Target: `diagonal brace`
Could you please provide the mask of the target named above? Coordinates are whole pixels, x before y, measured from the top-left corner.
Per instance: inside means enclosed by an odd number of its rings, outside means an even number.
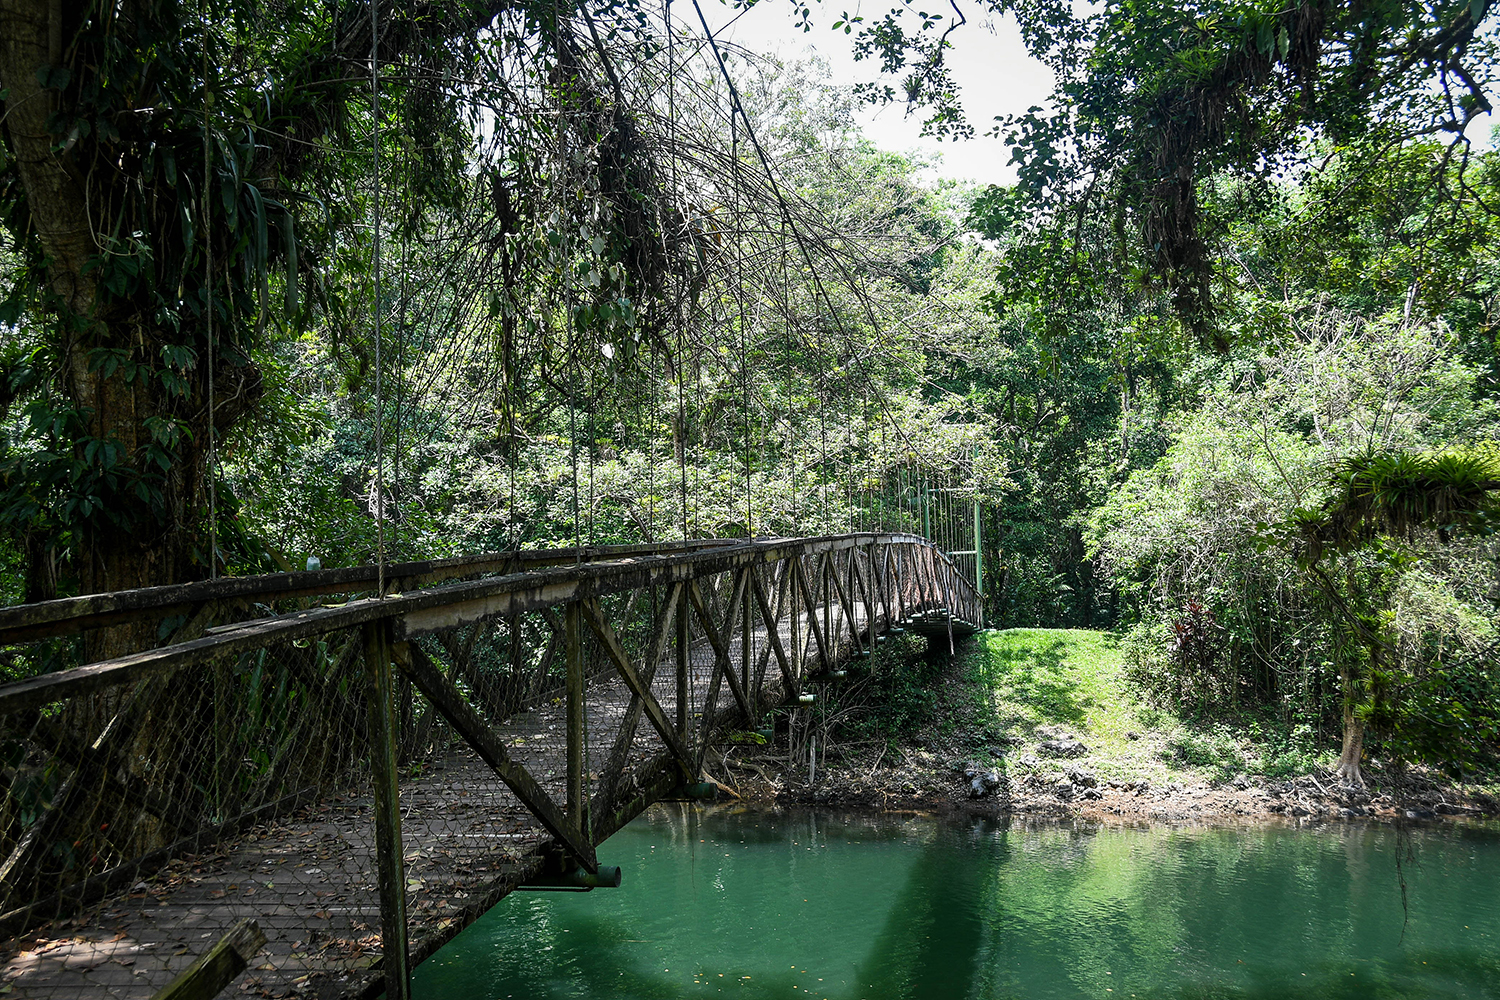
[[[813,636],[823,663],[824,669],[832,669],[835,662],[830,650],[826,647],[822,627],[817,614],[816,603],[807,583],[807,579],[802,566],[800,557],[793,557],[793,565],[796,575],[793,587],[800,592],[805,610],[809,620],[809,630]]]
[[[730,663],[731,657],[726,639],[712,619],[695,579],[688,583],[690,601],[716,654],[716,669],[726,677],[736,701],[748,721],[756,717],[752,711],[741,683]],[[729,604],[729,625],[732,629],[735,608],[742,597],[746,571],[742,571],[734,597]]]
[[[792,673],[787,655],[782,645],[779,628],[779,614],[772,610],[766,593],[758,575],[752,574],[751,586],[765,624],[771,649],[775,654],[786,689],[788,698],[800,693]],[[785,576],[783,576],[782,591],[778,593],[778,607],[785,585]]]
[[[687,775],[693,775],[697,769],[694,761],[678,738],[675,729],[665,715],[652,691],[641,679],[623,648],[613,628],[605,617],[596,599],[585,599],[579,602],[585,617],[626,684],[641,702],[652,724],[684,769]]]
[[[569,823],[557,806],[522,764],[511,758],[503,742],[448,678],[443,675],[416,643],[407,643],[408,655],[395,657],[401,668],[468,744],[472,746],[501,779],[552,835],[591,873],[597,872],[598,864],[593,846],[573,824]]]

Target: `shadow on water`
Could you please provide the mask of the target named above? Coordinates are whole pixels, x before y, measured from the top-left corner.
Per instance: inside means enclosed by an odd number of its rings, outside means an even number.
[[[964,854],[938,838],[922,846],[917,860],[891,906],[884,926],[872,942],[869,956],[857,966],[857,997],[968,997],[976,979],[976,965],[985,934],[985,923],[976,901],[976,887],[995,883],[1009,853],[1003,833],[995,849]],[[985,836],[997,827],[991,822],[979,822],[972,827],[975,836]]]
[[[1397,890],[1387,866],[1392,846],[1387,830],[1350,826],[1311,832],[1279,828],[1126,830],[1008,820],[945,824],[921,816],[862,817],[797,811],[773,814],[684,808],[658,811],[611,842],[630,888],[582,897],[539,895],[508,900],[418,971],[418,997],[464,1000],[611,998],[641,1000],[732,995],[744,1000],[808,997],[830,1000],[1072,1000],[1083,997],[1153,1000],[1500,1000],[1500,906],[1490,888],[1500,867],[1500,840],[1493,829],[1433,831],[1423,837],[1421,881],[1413,883],[1413,928],[1402,943]]]

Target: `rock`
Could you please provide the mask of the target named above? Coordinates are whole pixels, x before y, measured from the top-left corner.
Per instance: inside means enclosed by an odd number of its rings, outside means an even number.
[[[1104,793],[1099,789],[1095,787],[1087,787],[1082,793],[1082,798],[1089,800],[1099,800],[1104,797]]]
[[[1068,738],[1046,740],[1037,746],[1037,752],[1047,756],[1071,758],[1083,756],[1089,752],[1089,748],[1079,740]]]
[[[970,798],[981,798],[990,794],[1001,786],[1001,777],[997,772],[973,769],[964,772],[970,784],[969,793]]]
[[[1071,782],[1065,780],[1055,784],[1054,791],[1058,798],[1064,801],[1070,801],[1074,798],[1075,790]]]
[[[1024,754],[1017,758],[1015,762],[1018,767],[1029,769],[1033,769],[1040,765],[1041,761],[1036,755],[1027,753],[1029,754]]]
[[[1075,768],[1067,768],[1067,774],[1072,783],[1079,788],[1095,788],[1098,784],[1097,778],[1091,773]]]
[[[1244,773],[1240,773],[1233,778],[1231,783],[1232,787],[1239,791],[1244,791],[1249,789],[1251,785],[1250,779]]]

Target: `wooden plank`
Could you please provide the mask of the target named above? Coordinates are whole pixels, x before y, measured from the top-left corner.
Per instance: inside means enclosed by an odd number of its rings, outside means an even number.
[[[861,551],[855,550],[850,552],[850,587],[851,597],[855,597],[858,603],[862,604],[864,611],[863,630],[867,649],[873,644],[876,613],[875,603],[860,567]],[[864,553],[865,559],[869,558],[868,553]]]
[[[238,923],[171,983],[155,995],[154,1000],[211,1000],[230,985],[233,981],[254,959],[266,942],[266,937],[254,919],[247,918]]]
[[[770,657],[775,652],[784,685],[784,692],[788,697],[795,693],[795,687],[779,634],[779,620],[785,592],[784,588],[778,588],[774,612],[765,594],[759,572],[752,572],[751,589],[767,633],[767,642],[762,648],[756,670],[754,687],[751,693],[751,701],[759,705],[764,694],[764,681]]]
[[[408,646],[410,656],[398,658],[398,664],[456,731],[481,757],[550,833],[591,872],[597,871],[597,862],[592,845],[567,820],[562,812],[522,764],[511,758],[505,744],[450,681],[440,673],[417,645]]]
[[[597,601],[581,602],[582,612],[604,649],[635,698],[639,699],[651,723],[683,768],[685,778],[689,778],[696,772],[696,763],[679,739],[673,726],[649,687],[649,677],[644,680],[634,667]],[[664,637],[667,629],[662,627],[658,634]]]
[[[873,565],[874,561],[873,557],[871,575],[875,585],[878,601],[884,613],[884,623],[887,630],[894,622],[893,608],[890,597],[890,580],[891,546],[879,546],[879,567]]]
[[[753,643],[752,600],[747,587],[741,587],[740,605],[736,612],[740,617],[741,659],[740,660],[742,689],[750,696],[749,700],[758,702],[753,693],[752,680]],[[745,572],[753,574],[757,572],[753,567]]]
[[[838,648],[838,632],[835,617],[832,592],[829,585],[829,578],[831,574],[831,559],[835,553],[829,552],[817,558],[819,588],[822,598],[824,648],[836,655]],[[833,669],[836,660],[831,658],[827,661],[825,669]]]
[[[410,1000],[410,977],[407,929],[406,889],[399,795],[398,744],[393,693],[389,623],[377,620],[363,627],[364,656],[368,682],[368,717],[374,809],[376,858],[380,902],[382,951],[387,1000]]]
[[[84,879],[53,894],[0,915],[0,934],[8,935],[21,932],[39,922],[74,912],[122,888],[140,880],[142,876],[155,871],[175,857],[202,852],[224,838],[263,822],[268,822],[315,802],[319,791],[311,786],[275,801],[252,809],[229,821],[202,829],[187,837]]]

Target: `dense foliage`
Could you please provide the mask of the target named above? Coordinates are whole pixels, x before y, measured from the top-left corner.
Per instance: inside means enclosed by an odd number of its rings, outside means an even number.
[[[234,573],[515,547],[904,527],[967,551],[977,520],[990,623],[1126,629],[1140,686],[1203,713],[1256,711],[1344,745],[1343,776],[1357,781],[1362,754],[1488,767],[1496,745],[1500,600],[1493,532],[1500,298],[1500,157],[1465,136],[1495,87],[1496,37],[1490,3],[1244,5],[998,3],[1059,81],[1051,104],[1007,124],[1020,182],[976,189],[922,183],[920,163],[873,149],[852,125],[859,98],[926,104],[937,132],[970,132],[942,58],[957,26],[944,14],[841,17],[836,27],[900,81],[850,91],[830,86],[817,64],[781,65],[702,48],[637,4],[442,4],[365,6],[157,3],[67,6],[19,0],[35,17],[9,21],[0,77],[7,92],[0,202],[8,277],[0,307],[0,587],[11,602]]]

